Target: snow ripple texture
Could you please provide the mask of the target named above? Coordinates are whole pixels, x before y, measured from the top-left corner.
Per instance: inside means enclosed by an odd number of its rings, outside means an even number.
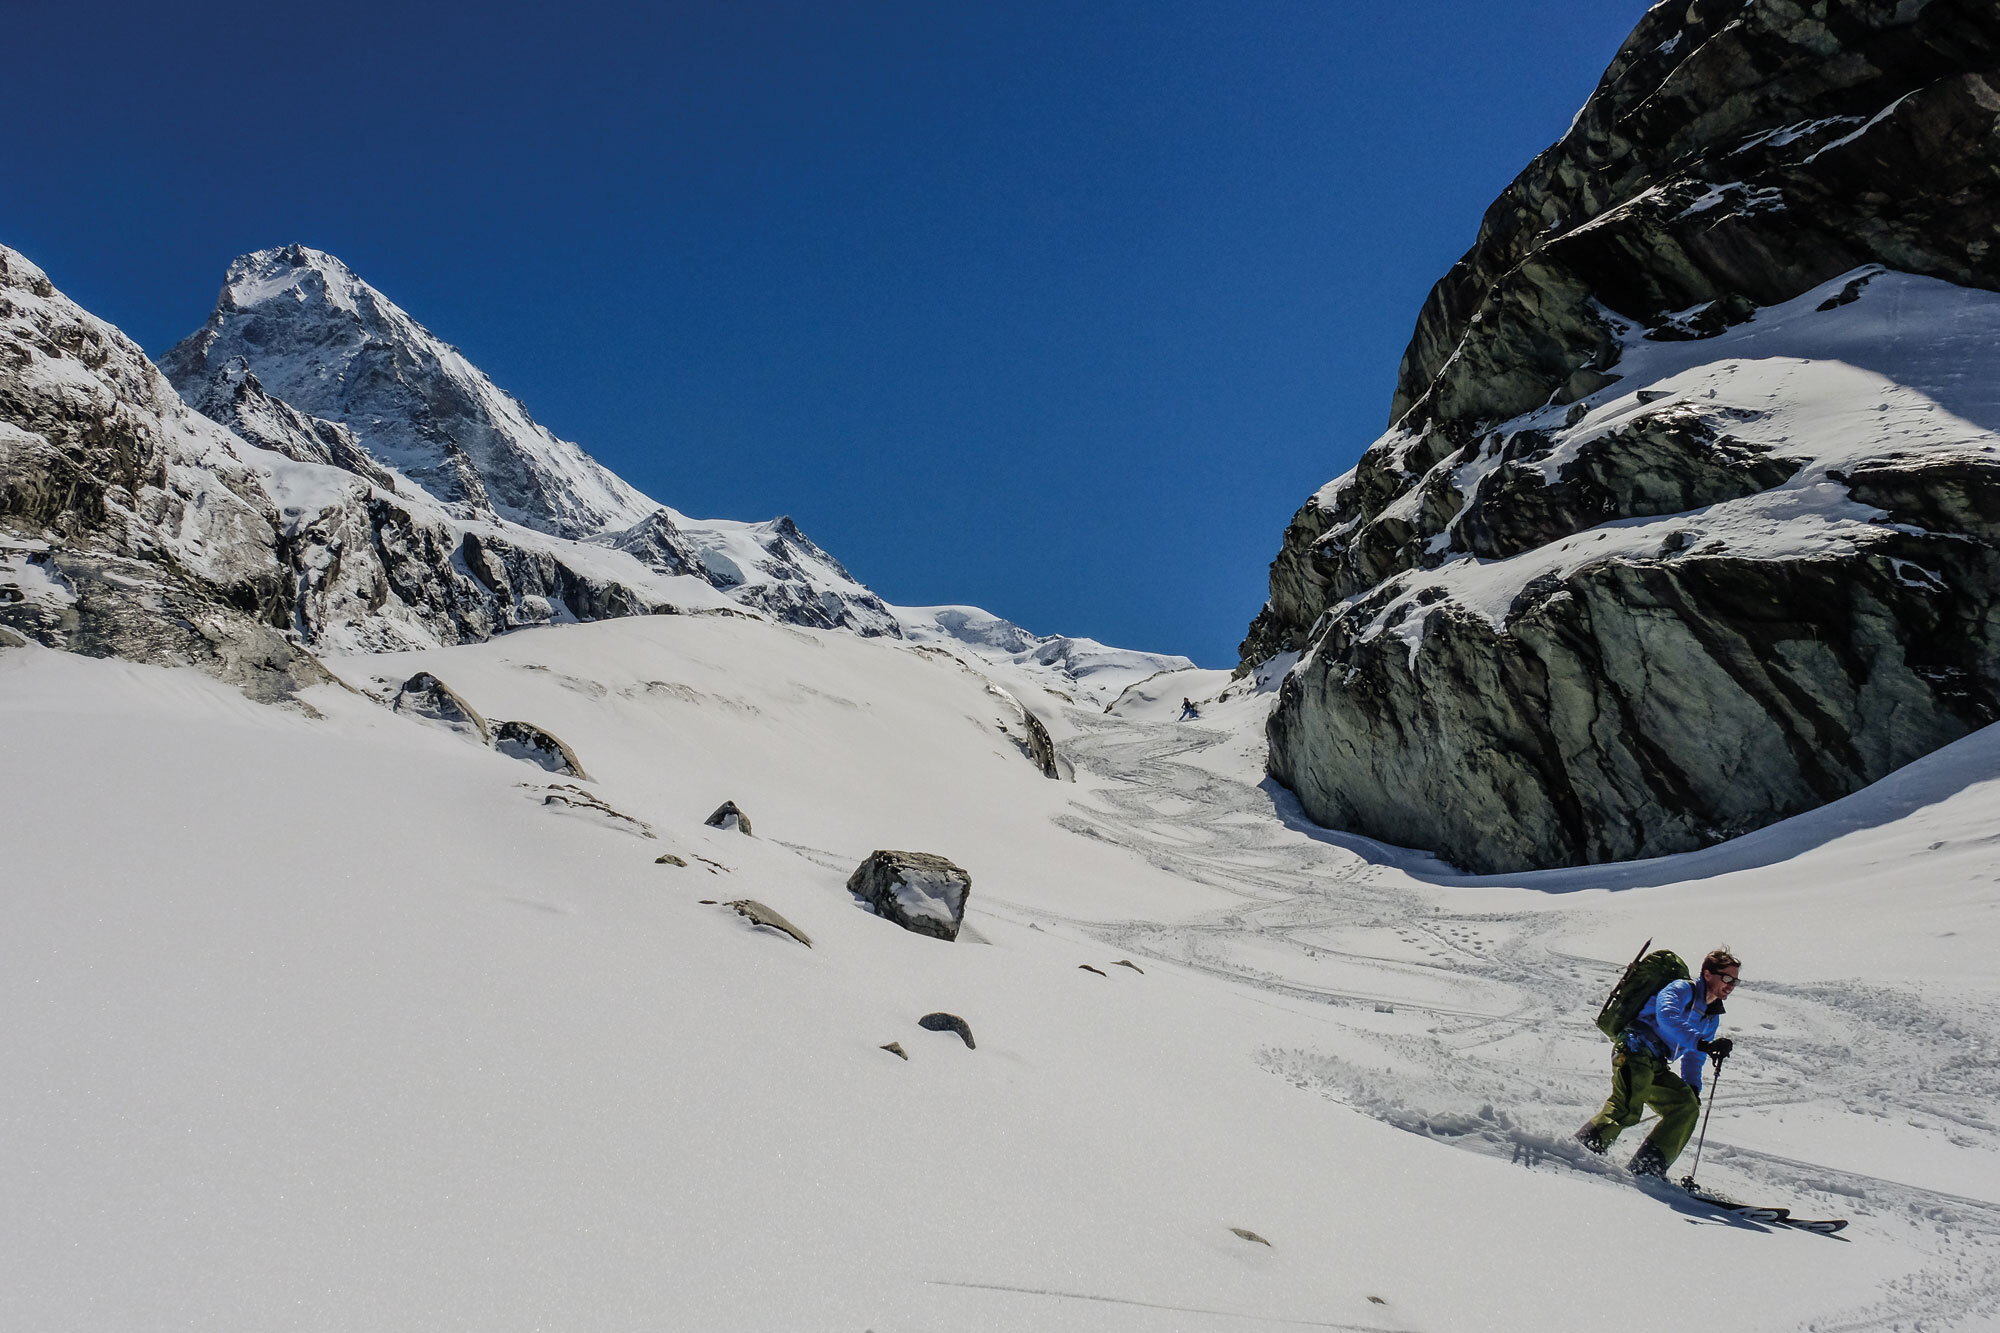
[[[1622,1162],[1587,1155],[1570,1136],[1606,1095],[1609,1050],[1591,1020],[1617,968],[1567,950],[1562,942],[1588,915],[1559,909],[1480,912],[1442,908],[1411,879],[1449,882],[1450,869],[1409,852],[1312,827],[1283,787],[1229,776],[1215,751],[1239,740],[1232,730],[1107,718],[1082,721],[1064,751],[1096,790],[1055,821],[1067,830],[1128,849],[1159,869],[1236,895],[1238,903],[1174,923],[1049,918],[1129,952],[1230,980],[1284,1001],[1330,1006],[1352,1015],[1347,1050],[1266,1049],[1261,1063],[1278,1077],[1416,1134],[1523,1166],[1624,1182]],[[1812,1326],[1829,1332],[1955,1326],[2000,1315],[2000,1204],[1732,1142],[1732,1128],[1826,1101],[1975,1150],[2000,1151],[2000,1075],[1990,1034],[2000,1028],[2000,1005],[1986,994],[1862,985],[1752,984],[1731,1006],[1746,1056],[1725,1069],[1701,1172],[1739,1197],[1790,1204],[1796,1216],[1841,1215],[1949,1235],[1954,1242],[1935,1264],[1885,1294],[1881,1304]],[[1589,870],[1545,873],[1539,881],[1564,892],[1591,882]],[[1643,1123],[1613,1150],[1620,1160],[1644,1139]]]

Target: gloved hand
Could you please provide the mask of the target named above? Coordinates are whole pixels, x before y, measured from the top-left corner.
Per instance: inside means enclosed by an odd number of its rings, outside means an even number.
[[[1719,1062],[1728,1059],[1733,1050],[1733,1039],[1726,1037],[1722,1037],[1711,1041],[1697,1042],[1697,1049]]]

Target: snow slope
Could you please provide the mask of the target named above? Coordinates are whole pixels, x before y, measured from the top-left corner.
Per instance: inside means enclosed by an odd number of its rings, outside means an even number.
[[[2000,735],[1983,732],[1855,798],[1713,851],[1649,864],[1480,882],[1443,879],[1417,857],[1301,826],[1258,774],[1268,695],[1195,672],[1133,688],[1113,710],[1036,695],[1077,781],[1048,781],[1021,753],[1005,670],[926,646],[721,617],[652,617],[520,631],[483,644],[340,660],[305,712],[258,707],[200,675],[24,648],[0,652],[6,892],[0,895],[0,1143],[1,1327],[1250,1330],[1671,1329],[1695,1314],[1644,1266],[1700,1275],[1701,1306],[1740,1328],[1989,1328],[2000,1307],[2000,1137],[1991,1118],[2000,855],[1988,832],[2000,786]],[[1701,1166],[1706,1183],[1856,1218],[1846,1241],[1745,1225],[1649,1196],[1563,1141],[1603,1092],[1606,1049],[1588,1019],[1615,970],[1646,935],[1693,954],[1726,937],[1748,963],[1727,1027],[1738,1037]],[[904,932],[854,906],[844,877],[878,846],[947,854],[974,876],[966,931],[954,945]],[[492,718],[534,721],[570,742],[600,811],[545,773],[367,699],[424,668]],[[811,936],[810,949],[718,905],[760,899]],[[755,838],[700,823],[725,798],[752,816]],[[965,1018],[978,1048],[916,1022],[939,1009]],[[1200,724],[1170,721],[1184,693],[1205,703]]]

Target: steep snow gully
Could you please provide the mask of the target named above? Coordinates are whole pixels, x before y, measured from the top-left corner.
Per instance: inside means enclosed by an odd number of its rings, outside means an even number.
[[[1865,1218],[1869,1227],[1932,1231],[1951,1240],[1929,1269],[1886,1292],[1881,1304],[1809,1326],[1826,1331],[1926,1327],[2000,1315],[2000,1066],[1991,1059],[2000,1006],[1985,978],[1955,975],[1885,942],[1867,982],[1758,981],[1756,965],[1820,951],[1844,931],[1865,959],[1872,919],[1900,910],[1894,887],[1927,877],[1938,854],[1996,843],[1985,816],[2000,773],[2000,737],[1991,728],[1835,806],[1709,851],[1617,866],[1474,878],[1418,854],[1318,828],[1299,815],[1295,797],[1260,774],[1250,736],[1267,697],[1208,704],[1206,722],[1173,723],[1166,677],[1157,700],[1126,695],[1113,716],[1084,721],[1065,747],[1090,795],[1057,820],[1071,831],[1128,849],[1161,870],[1232,894],[1238,901],[1182,920],[1061,920],[1136,957],[1180,965],[1253,989],[1275,1006],[1320,1006],[1345,1035],[1329,1049],[1264,1049],[1260,1063],[1278,1077],[1416,1134],[1520,1165],[1623,1185],[1622,1161],[1644,1135],[1629,1133],[1606,1162],[1580,1150],[1570,1133],[1604,1098],[1609,1051],[1591,1019],[1614,980],[1623,935],[1696,952],[1723,932],[1752,958],[1728,1022],[1741,1047],[1717,1086],[1703,1178],[1736,1194]],[[1943,876],[1990,883],[1989,872]]]

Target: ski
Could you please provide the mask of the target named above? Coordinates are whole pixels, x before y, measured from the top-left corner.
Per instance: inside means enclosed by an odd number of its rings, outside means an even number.
[[[1746,1220],[1778,1225],[1829,1235],[1838,1233],[1848,1225],[1848,1219],[1805,1219],[1792,1217],[1789,1208],[1744,1204],[1715,1193],[1696,1184],[1692,1178],[1683,1178],[1679,1185],[1691,1196]]]

